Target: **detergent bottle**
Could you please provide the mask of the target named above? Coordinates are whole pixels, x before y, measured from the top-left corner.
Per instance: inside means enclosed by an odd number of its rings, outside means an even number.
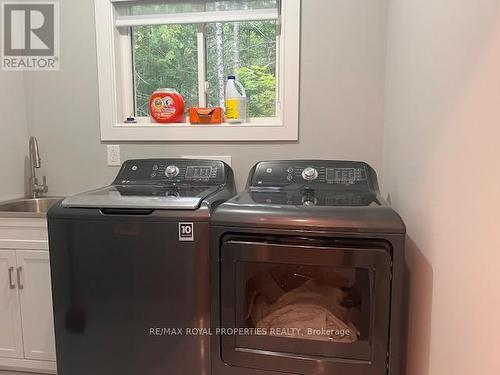
[[[240,82],[236,80],[235,76],[230,75],[227,82],[226,87],[225,97],[226,117],[226,122],[231,123],[242,123],[246,122],[247,112],[247,99],[245,90],[243,86]]]

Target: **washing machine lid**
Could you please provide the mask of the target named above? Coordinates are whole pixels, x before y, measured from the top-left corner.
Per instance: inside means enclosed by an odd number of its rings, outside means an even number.
[[[109,186],[67,198],[62,203],[63,208],[130,209],[169,210],[194,210],[199,209],[204,199],[224,189],[227,183],[232,184],[232,173],[229,167],[221,161],[213,160],[181,159],[134,159],[124,162],[113,183]]]
[[[62,203],[62,207],[75,208],[121,209],[143,209],[166,210],[195,210],[199,208],[203,200],[209,196],[220,190],[220,186],[174,186],[145,184],[143,185],[113,185],[66,198]]]

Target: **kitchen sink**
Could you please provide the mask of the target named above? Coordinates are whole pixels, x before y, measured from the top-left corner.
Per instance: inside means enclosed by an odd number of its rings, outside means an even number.
[[[20,199],[8,202],[0,203],[0,212],[6,212],[29,213],[37,213],[41,214],[46,213],[50,208],[52,206],[63,198],[61,197],[44,197],[42,198],[32,198]]]

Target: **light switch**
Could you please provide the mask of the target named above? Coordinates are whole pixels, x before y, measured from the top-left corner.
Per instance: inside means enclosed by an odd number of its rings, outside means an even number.
[[[107,145],[107,165],[110,166],[120,166],[121,164],[120,150],[120,146],[118,145]]]

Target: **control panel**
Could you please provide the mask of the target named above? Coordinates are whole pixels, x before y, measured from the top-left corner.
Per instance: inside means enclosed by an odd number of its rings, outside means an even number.
[[[221,161],[211,160],[177,159],[140,159],[136,160],[129,160],[124,163],[114,183],[116,185],[129,185],[156,182],[161,183],[180,184],[184,183],[208,185],[217,185],[225,183],[227,173],[225,164]]]
[[[249,186],[255,187],[309,186],[314,187],[322,186],[339,189],[347,189],[367,191],[377,188],[375,173],[368,164],[361,162],[349,161],[321,160],[295,160],[287,161],[271,161],[261,162],[256,165],[249,179]]]

